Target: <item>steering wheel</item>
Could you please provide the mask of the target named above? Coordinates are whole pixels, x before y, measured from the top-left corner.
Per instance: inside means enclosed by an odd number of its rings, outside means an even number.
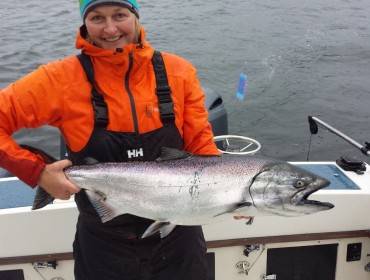
[[[216,136],[212,139],[217,145],[220,152],[227,154],[244,155],[252,155],[256,153],[261,149],[261,145],[258,141],[248,137],[233,135],[219,135],[221,136]]]

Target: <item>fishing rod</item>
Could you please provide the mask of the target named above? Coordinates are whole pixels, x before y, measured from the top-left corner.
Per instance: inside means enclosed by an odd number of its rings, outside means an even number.
[[[364,155],[369,156],[370,156],[370,143],[366,142],[365,141],[365,146],[362,145],[346,135],[334,128],[328,124],[315,117],[309,115],[308,119],[310,127],[310,130],[311,134],[317,134],[318,130],[318,124],[327,129],[331,132],[335,134],[343,139],[360,150]]]

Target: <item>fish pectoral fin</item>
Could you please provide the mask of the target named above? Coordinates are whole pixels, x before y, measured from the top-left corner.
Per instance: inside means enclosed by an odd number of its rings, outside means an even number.
[[[171,223],[167,221],[154,221],[156,222],[152,223],[144,233],[141,238],[145,238],[150,236],[158,232],[159,230],[160,234],[160,237],[163,238],[170,234],[174,229],[177,226],[173,224],[169,224]]]
[[[250,202],[244,202],[237,204],[237,205],[229,210],[218,214],[213,217],[217,217],[222,215],[227,214],[234,212],[239,209],[246,207],[249,207],[253,204]]]
[[[104,223],[111,220],[117,216],[113,208],[110,208],[105,201],[106,201],[106,197],[103,193],[95,191],[85,190],[86,194],[95,210],[96,210],[102,222]]]
[[[36,188],[36,192],[32,207],[32,210],[36,210],[44,207],[54,201],[54,197],[52,196],[43,189],[42,187],[38,186]]]
[[[161,154],[156,160],[157,161],[163,161],[181,159],[186,158],[192,155],[192,154],[189,153],[184,151],[166,147],[162,147]]]

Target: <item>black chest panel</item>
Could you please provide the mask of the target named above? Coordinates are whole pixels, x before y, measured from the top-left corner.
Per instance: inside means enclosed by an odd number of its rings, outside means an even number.
[[[77,55],[92,86],[91,98],[94,111],[94,129],[85,147],[80,152],[73,152],[67,148],[68,152],[68,156],[75,166],[83,164],[86,157],[92,157],[101,162],[140,161],[147,161],[154,160],[160,155],[161,147],[166,147],[182,149],[183,142],[179,132],[175,124],[175,118],[173,102],[171,96],[171,89],[168,84],[164,62],[160,52],[155,52],[152,61],[155,73],[157,85],[156,91],[163,127],[146,133],[140,134],[137,132],[120,132],[110,131],[106,129],[109,122],[108,110],[102,94],[99,93],[95,85],[93,66],[90,57],[84,54]],[[122,81],[124,87],[124,78]]]

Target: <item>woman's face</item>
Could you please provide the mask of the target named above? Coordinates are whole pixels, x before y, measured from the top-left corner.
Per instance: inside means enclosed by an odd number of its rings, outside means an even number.
[[[137,35],[135,30],[136,16],[127,8],[117,5],[104,5],[96,8],[87,14],[85,22],[89,37],[96,46],[106,49],[115,50],[118,48],[123,48],[125,45],[133,43]]]

